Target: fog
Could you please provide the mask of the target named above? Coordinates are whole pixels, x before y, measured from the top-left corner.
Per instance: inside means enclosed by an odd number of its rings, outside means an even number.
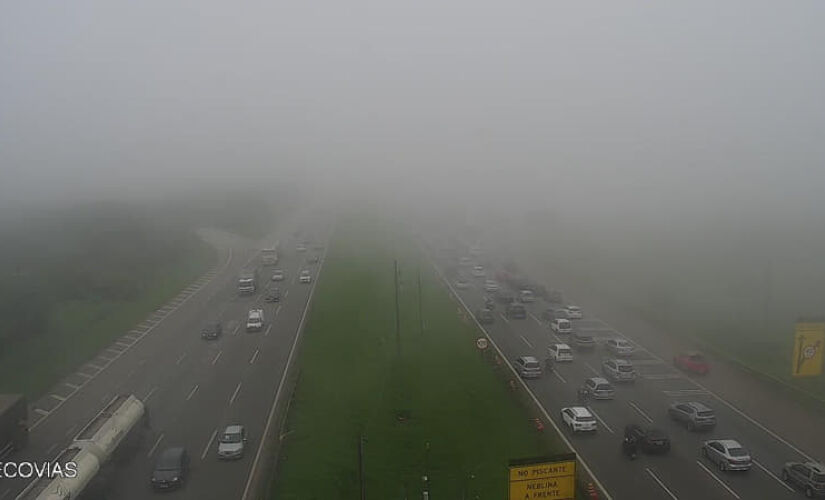
[[[819,26],[825,7],[819,2],[684,2],[679,6],[636,2],[597,6],[575,2],[315,2],[311,3],[137,2],[78,1],[69,3],[5,2],[0,9],[0,158],[3,198],[125,195],[193,185],[294,181],[358,193],[425,192],[457,200],[493,197],[495,204],[595,215],[617,213],[705,217],[718,212],[764,216],[777,211],[819,212],[825,175],[823,167],[825,36]]]

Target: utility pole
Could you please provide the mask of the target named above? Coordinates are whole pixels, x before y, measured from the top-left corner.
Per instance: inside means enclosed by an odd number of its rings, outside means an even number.
[[[364,446],[364,439],[363,434],[359,435],[358,451],[359,473],[360,500],[366,500],[365,487],[365,479],[363,450]]]
[[[422,309],[422,294],[421,281],[420,264],[417,270],[418,299],[418,311],[420,332],[423,336],[424,324]]]
[[[395,294],[395,313],[396,333],[397,349],[397,353],[400,358],[401,354],[401,349],[400,326],[399,303],[398,276],[398,264],[397,259],[394,262],[394,272]]]

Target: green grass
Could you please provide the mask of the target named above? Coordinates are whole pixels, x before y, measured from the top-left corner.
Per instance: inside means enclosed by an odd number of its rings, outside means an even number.
[[[24,393],[31,399],[38,397],[60,379],[127,331],[153,311],[173,297],[208,269],[215,262],[215,252],[204,243],[193,247],[186,258],[154,269],[151,285],[145,288],[132,300],[110,301],[99,299],[90,299],[59,302],[48,309],[48,325],[44,332],[15,341],[12,349],[0,351],[0,392]]]
[[[365,482],[368,499],[421,498],[421,475],[429,475],[432,498],[477,498],[501,499],[506,496],[507,460],[546,454],[563,450],[550,433],[538,434],[529,424],[529,413],[518,398],[508,390],[504,380],[478,352],[473,343],[479,332],[459,318],[456,307],[426,262],[421,262],[411,245],[377,222],[368,228],[361,223],[345,222],[338,225],[318,287],[298,362],[301,372],[285,429],[289,433],[282,448],[271,499],[359,498],[357,449],[360,435],[364,437]],[[399,258],[401,281],[400,307],[401,329],[400,356],[395,334],[393,279],[393,258]],[[425,327],[423,335],[419,331],[416,273],[420,264]],[[397,420],[399,411],[411,417],[405,423]]]

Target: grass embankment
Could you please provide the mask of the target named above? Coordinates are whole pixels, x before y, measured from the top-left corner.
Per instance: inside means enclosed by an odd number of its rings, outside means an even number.
[[[364,464],[367,499],[421,498],[423,474],[429,477],[432,498],[505,498],[508,459],[547,454],[559,450],[551,435],[538,434],[529,424],[528,412],[486,361],[482,360],[473,343],[478,331],[458,317],[457,307],[425,261],[406,242],[402,244],[389,229],[350,222],[339,224],[323,270],[299,358],[300,376],[286,425],[286,436],[271,498],[286,499],[359,498],[358,436],[364,436]],[[401,337],[399,349],[395,334],[393,259],[399,259]],[[420,264],[422,305],[425,331],[419,332],[417,270]]]
[[[72,208],[60,213],[48,212],[41,213],[23,226],[3,228],[4,241],[9,243],[0,257],[0,322],[3,326],[0,336],[0,392],[23,393],[34,399],[171,298],[215,264],[216,255],[213,249],[194,235],[189,227],[164,226],[132,207],[116,205]]]

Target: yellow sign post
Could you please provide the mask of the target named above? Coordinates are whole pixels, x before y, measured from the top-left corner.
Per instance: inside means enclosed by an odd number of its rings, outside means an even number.
[[[823,362],[823,349],[825,349],[825,322],[815,322],[801,321],[796,323],[794,342],[792,365],[792,376],[797,377],[816,376],[822,374]]]
[[[576,457],[574,453],[557,456],[511,461],[509,465],[509,500],[527,500],[540,499],[571,500],[575,499],[576,485]]]

